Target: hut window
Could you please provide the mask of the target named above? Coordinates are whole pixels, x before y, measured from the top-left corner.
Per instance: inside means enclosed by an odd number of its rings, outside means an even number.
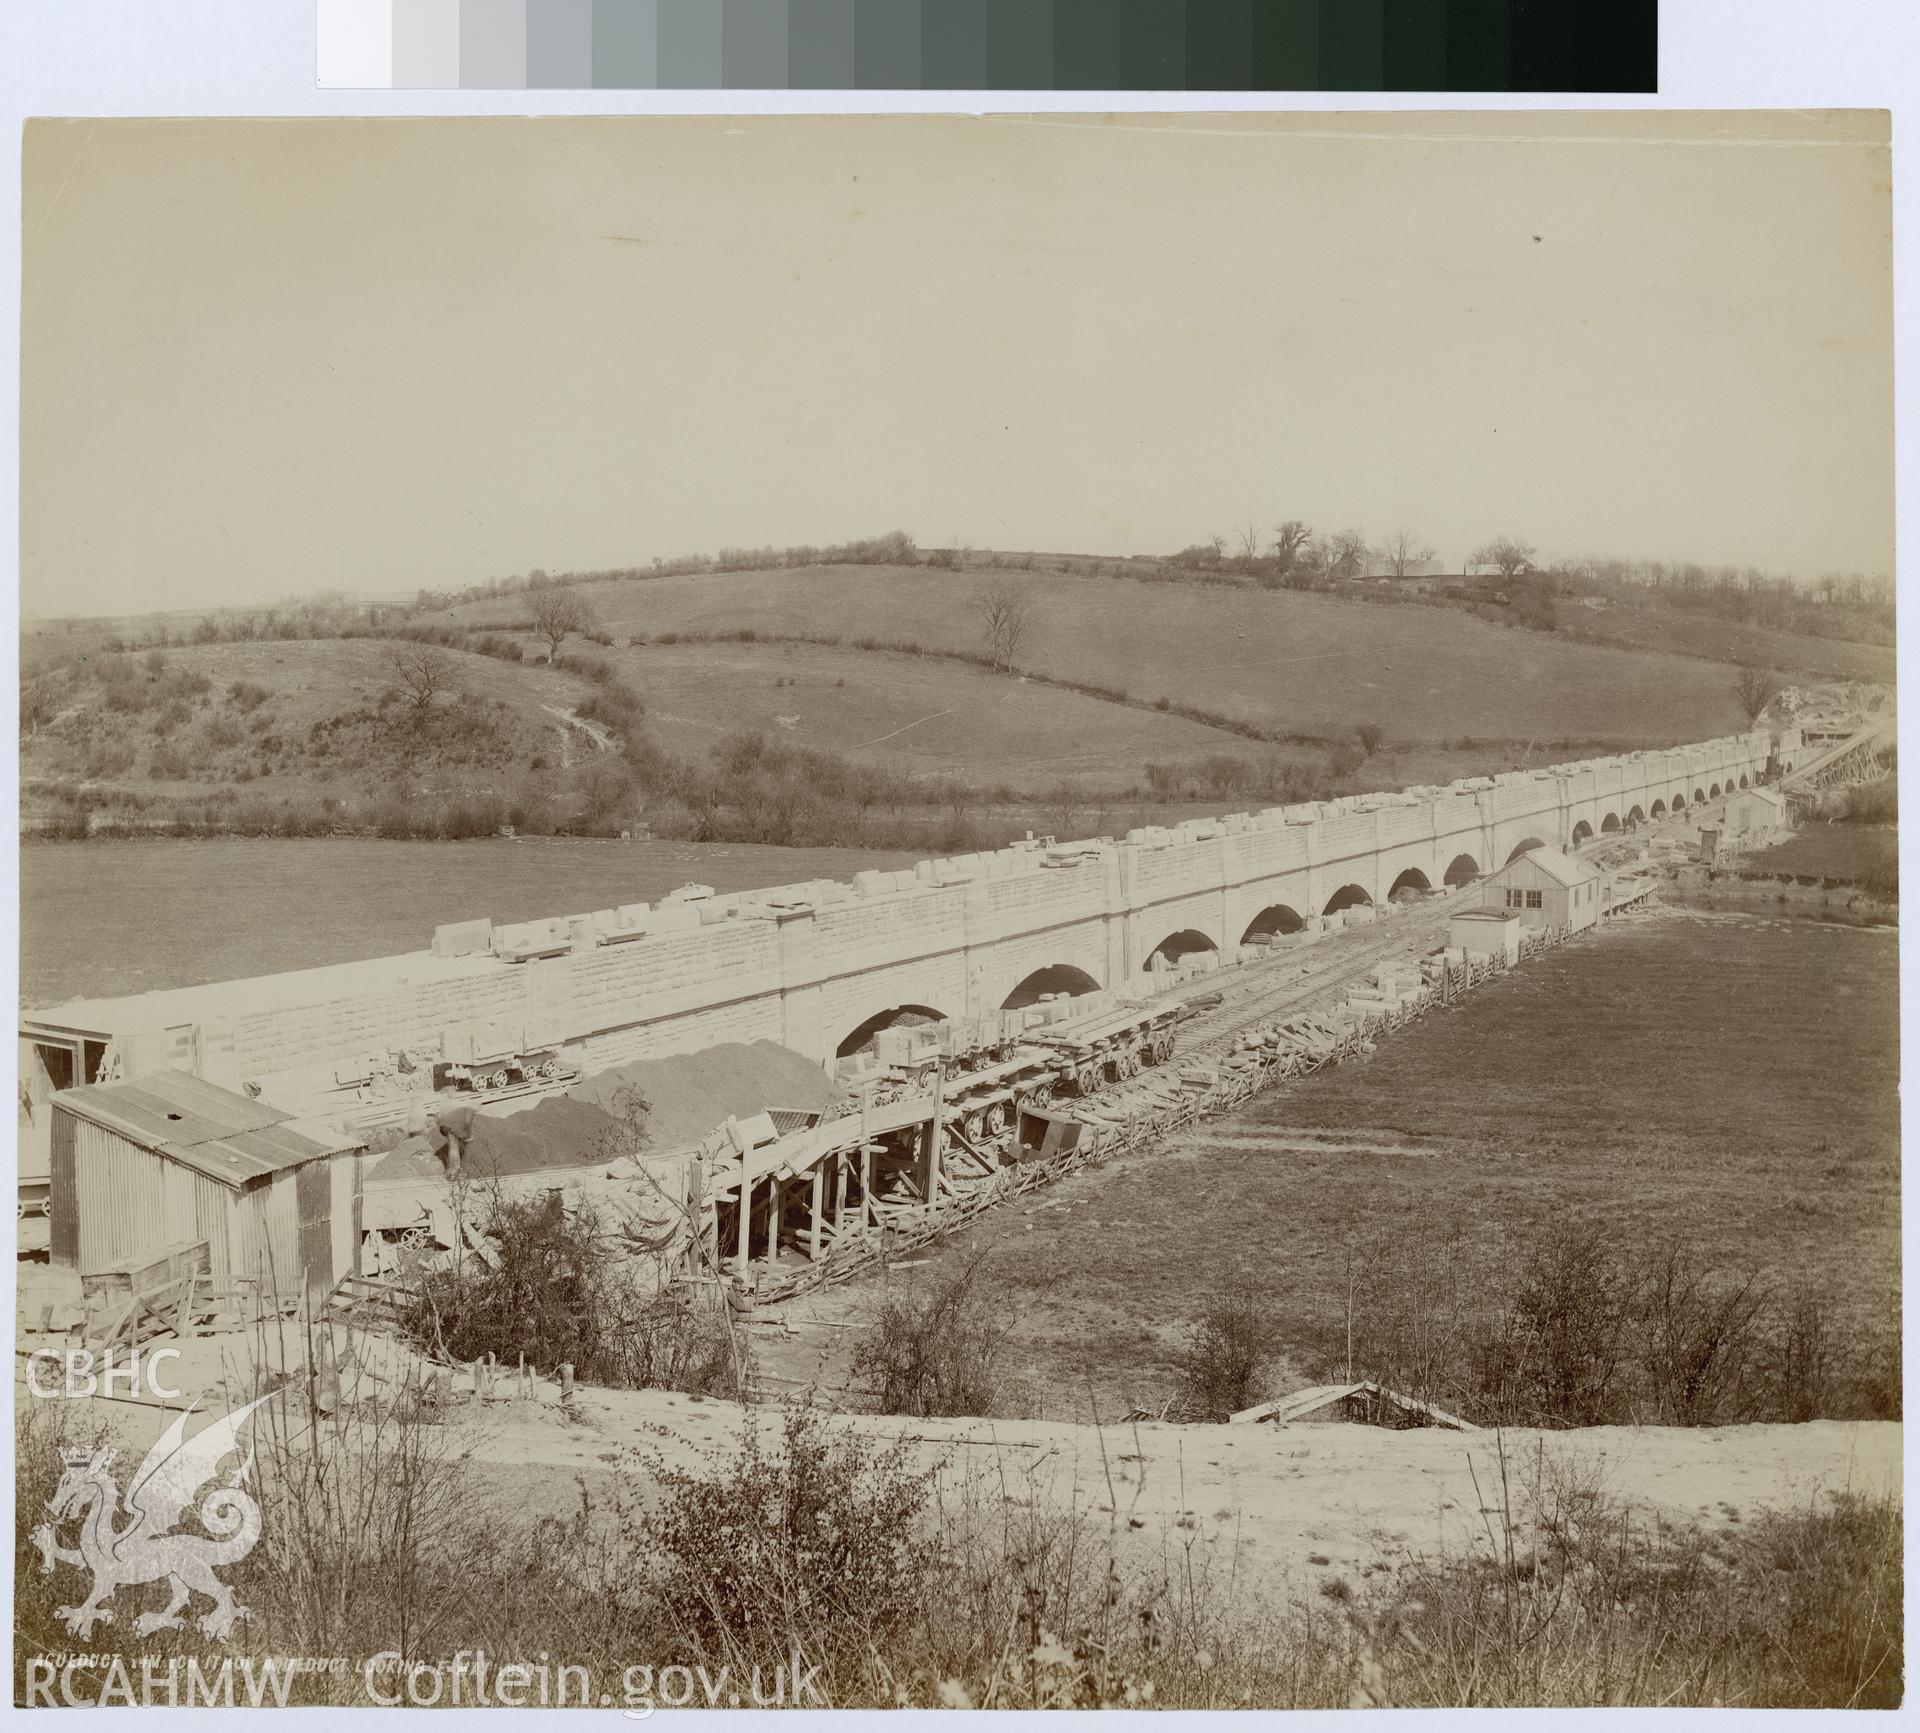
[[[1529,890],[1525,893],[1526,899],[1526,907],[1532,909],[1538,909],[1543,907],[1543,896],[1541,891],[1535,890]]]

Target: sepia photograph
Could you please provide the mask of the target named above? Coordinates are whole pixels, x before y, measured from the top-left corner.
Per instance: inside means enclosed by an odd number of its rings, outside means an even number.
[[[30,120],[22,144],[14,1676],[16,1706],[725,1709],[1898,1708],[1904,1691],[1892,122],[1882,109],[1581,110]]]

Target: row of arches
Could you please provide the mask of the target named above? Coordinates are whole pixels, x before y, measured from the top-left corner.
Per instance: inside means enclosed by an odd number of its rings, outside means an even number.
[[[1029,973],[1002,1001],[1002,1009],[1025,1009],[1051,994],[1096,992],[1100,984],[1085,969],[1057,963]],[[864,1020],[841,1041],[836,1051],[843,1057],[864,1050],[882,1029],[943,1020],[946,1014],[930,1006],[913,1004],[889,1007]],[[1288,904],[1272,904],[1260,910],[1247,925],[1238,942],[1245,944],[1264,937],[1285,936],[1300,931],[1306,923],[1302,915]],[[1611,835],[1688,808],[1686,795],[1676,792],[1671,803],[1657,798],[1646,809],[1635,803],[1623,818],[1611,810],[1602,816],[1599,832]],[[1198,952],[1218,950],[1214,941],[1196,928],[1183,928],[1165,936],[1144,961],[1151,968],[1156,957],[1174,964]],[[1373,903],[1373,897],[1358,883],[1347,883],[1328,896],[1321,912],[1328,915]],[[1456,854],[1442,876],[1448,889],[1468,884],[1481,876],[1482,868],[1471,853]],[[1418,868],[1407,868],[1393,882],[1386,896],[1390,902],[1433,889],[1427,874]],[[1695,805],[1749,783],[1744,775],[1693,793]],[[1516,843],[1506,857],[1507,864],[1546,844],[1539,836],[1529,836]],[[1571,843],[1578,847],[1596,835],[1591,824],[1583,819],[1574,826]]]

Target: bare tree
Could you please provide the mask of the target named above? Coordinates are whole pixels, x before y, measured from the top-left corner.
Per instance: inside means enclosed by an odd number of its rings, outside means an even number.
[[[1750,725],[1755,724],[1781,690],[1780,683],[1771,673],[1755,664],[1747,663],[1737,667],[1732,684],[1732,691]]]
[[[1533,564],[1536,552],[1535,546],[1509,535],[1503,534],[1474,552],[1470,559],[1475,566],[1493,566],[1504,579],[1510,580]]]
[[[1332,577],[1349,578],[1359,576],[1364,568],[1368,551],[1366,537],[1361,530],[1351,528],[1335,532],[1326,538],[1326,558],[1328,575]]]
[[[416,711],[424,713],[438,695],[456,688],[456,665],[452,657],[434,645],[401,640],[389,646],[387,661]]]
[[[572,633],[584,633],[593,629],[595,622],[592,612],[572,589],[561,586],[548,585],[531,590],[531,608],[534,631],[548,642],[550,664],[567,636]]]
[[[1378,556],[1394,578],[1405,579],[1415,566],[1422,565],[1434,557],[1434,548],[1422,542],[1409,528],[1400,527],[1390,533],[1378,551]]]
[[[1258,556],[1260,544],[1260,530],[1257,524],[1250,522],[1239,527],[1236,533],[1238,544],[1238,556],[1243,562],[1251,564]]]
[[[993,667],[1011,672],[1017,655],[1027,638],[1032,621],[1032,597],[1015,577],[1005,576],[984,587],[975,599],[973,606],[981,625],[983,638]]]
[[[1282,522],[1275,531],[1274,556],[1283,574],[1302,561],[1303,553],[1311,537],[1311,528],[1302,520],[1290,519]]]

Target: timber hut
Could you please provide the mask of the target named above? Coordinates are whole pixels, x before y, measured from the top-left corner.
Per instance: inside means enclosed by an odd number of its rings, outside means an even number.
[[[356,1265],[362,1138],[332,1130],[177,1070],[63,1091],[50,1102],[50,1253],[52,1264],[74,1270],[82,1279],[167,1247],[206,1242],[208,1274],[216,1285],[256,1281],[261,1291],[323,1298]]]
[[[1435,1428],[1471,1431],[1479,1428],[1437,1406],[1369,1380],[1311,1387],[1230,1415],[1230,1423],[1283,1425],[1349,1423],[1396,1429]]]
[[[1584,858],[1548,847],[1536,847],[1516,856],[1499,870],[1478,882],[1484,908],[1514,912],[1525,927],[1569,928],[1575,932],[1597,924],[1605,900],[1605,873]]]

